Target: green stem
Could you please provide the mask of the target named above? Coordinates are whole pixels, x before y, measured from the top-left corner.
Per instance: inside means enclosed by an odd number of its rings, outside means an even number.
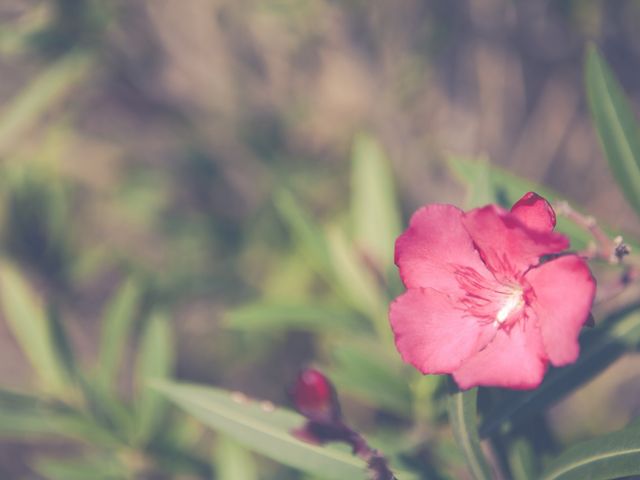
[[[449,376],[448,381],[448,410],[450,423],[457,443],[464,455],[468,467],[473,476],[477,480],[491,480],[493,477],[490,467],[486,460],[480,444],[477,428],[476,406],[477,392],[477,388],[465,391],[460,390],[453,380]]]

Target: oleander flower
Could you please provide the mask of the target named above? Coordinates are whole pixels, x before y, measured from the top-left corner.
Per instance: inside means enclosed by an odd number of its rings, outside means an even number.
[[[589,316],[595,292],[595,281],[585,261],[575,254],[561,253],[570,246],[565,235],[553,232],[556,222],[554,210],[544,198],[530,191],[507,211],[495,204],[465,212],[449,204],[433,204],[423,207],[412,216],[409,227],[396,241],[395,261],[407,291],[392,302],[389,314],[397,348],[403,359],[425,374],[451,374],[459,386],[464,389],[476,386],[496,386],[517,389],[535,388],[540,384],[549,364],[560,366],[575,362],[579,353],[578,335]]]

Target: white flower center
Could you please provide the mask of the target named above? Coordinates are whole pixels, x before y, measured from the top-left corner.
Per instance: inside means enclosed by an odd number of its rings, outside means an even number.
[[[493,324],[497,327],[503,324],[515,310],[521,308],[524,304],[523,294],[523,290],[519,287],[515,287],[507,297],[505,301],[500,309],[497,313]]]

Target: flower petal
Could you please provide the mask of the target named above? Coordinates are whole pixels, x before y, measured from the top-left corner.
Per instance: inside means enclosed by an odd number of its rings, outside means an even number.
[[[494,205],[489,205],[484,207],[472,210],[464,214],[462,221],[466,229],[480,252],[482,258],[489,269],[498,277],[514,278],[523,273],[530,267],[538,264],[541,256],[547,254],[558,253],[568,248],[569,244],[568,238],[561,234],[529,229],[514,215]]]
[[[541,382],[546,371],[547,362],[539,330],[535,324],[535,320],[530,314],[527,318],[522,318],[509,329],[499,328],[494,338],[485,349],[472,356],[453,372],[453,376],[460,388],[466,389],[478,386],[491,386],[515,389],[529,389],[537,387]]]
[[[530,229],[549,232],[553,230],[556,224],[556,218],[554,210],[546,199],[533,192],[528,192],[512,206],[511,213]]]
[[[395,335],[395,343],[404,361],[413,365],[423,373],[439,374],[451,372],[460,366],[464,360],[484,347],[491,339],[496,330],[489,325],[483,324],[460,308],[456,301],[451,297],[431,288],[409,289],[391,304],[389,314],[391,325]]]
[[[545,263],[540,266],[529,271],[525,276],[532,288],[533,294],[529,303],[537,314],[546,352],[553,365],[559,366],[574,362],[577,358],[579,353],[578,335],[583,325],[587,321],[595,293],[595,283],[588,266],[584,260],[575,255],[567,255]]]
[[[421,208],[412,216],[409,227],[396,241],[395,250],[395,261],[400,271],[401,278],[407,288],[429,287],[446,292],[456,292],[460,288],[453,272],[457,266],[470,267],[483,276],[491,278],[461,221],[464,213],[455,206],[444,204],[433,204]]]

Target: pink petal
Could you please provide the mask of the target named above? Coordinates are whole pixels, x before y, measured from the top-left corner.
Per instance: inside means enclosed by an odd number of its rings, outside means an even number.
[[[595,292],[595,282],[585,261],[575,255],[567,255],[548,262],[529,271],[524,278],[531,284],[533,294],[529,303],[536,313],[538,317],[545,349],[549,358],[554,365],[559,366],[574,362],[577,358],[579,353],[578,335],[582,327],[588,318]]]
[[[509,329],[499,328],[494,338],[485,349],[472,356],[453,372],[453,376],[460,388],[466,389],[478,386],[492,386],[516,389],[529,389],[537,387],[541,382],[546,371],[547,362],[539,330],[535,324],[535,320],[530,314],[528,318],[522,318]]]
[[[453,273],[456,267],[463,266],[470,267],[483,276],[490,278],[491,274],[487,270],[462,223],[463,212],[455,206],[444,204],[432,204],[421,208],[412,216],[409,227],[396,241],[395,252],[395,261],[400,271],[401,278],[407,288],[429,287],[448,292],[458,291],[459,285]]]
[[[551,232],[554,228],[556,224],[556,218],[554,210],[546,199],[533,192],[528,192],[512,206],[511,213],[530,229]]]
[[[430,288],[422,289],[409,289],[391,304],[389,313],[391,325],[395,335],[395,343],[404,361],[411,364],[423,373],[439,374],[452,372],[467,358],[482,348],[490,341],[496,330],[489,325],[484,324],[461,309],[452,297]]]
[[[513,278],[523,273],[530,267],[538,264],[541,256],[547,254],[557,253],[569,247],[569,241],[565,236],[557,233],[534,230],[529,229],[514,215],[494,205],[489,205],[484,207],[472,210],[464,214],[462,221],[466,229],[473,240],[489,270],[499,277]]]

